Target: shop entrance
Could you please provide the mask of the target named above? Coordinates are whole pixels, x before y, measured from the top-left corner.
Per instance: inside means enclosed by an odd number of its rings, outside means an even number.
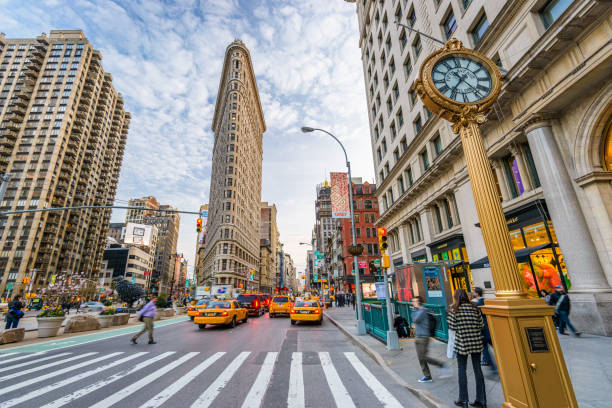
[[[462,262],[452,265],[451,263],[447,269],[450,276],[451,285],[453,293],[457,289],[465,289],[469,294],[472,290],[472,287],[468,273],[468,268],[466,264]]]

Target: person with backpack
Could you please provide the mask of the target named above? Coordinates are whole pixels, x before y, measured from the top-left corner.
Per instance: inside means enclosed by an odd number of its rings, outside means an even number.
[[[428,356],[429,339],[435,331],[435,317],[423,306],[423,302],[421,296],[417,296],[412,299],[413,308],[414,308],[412,315],[414,326],[415,346],[418,359],[423,373],[423,377],[417,381],[421,383],[433,382],[429,366],[431,364],[442,368],[439,378],[446,378],[450,377],[450,368],[442,362],[433,358]],[[432,316],[433,318],[433,330],[432,327]]]
[[[481,365],[489,366],[492,372],[498,371],[494,360],[489,350],[489,346],[493,349],[492,341],[489,330],[487,318],[483,317],[483,327],[482,331],[483,341],[482,361]],[[473,291],[473,297],[472,301],[476,306],[480,307],[485,305],[484,300],[483,293],[483,289],[479,287],[475,287]]]
[[[395,327],[397,334],[398,332],[398,337],[403,338],[410,337],[410,328],[408,323],[406,319],[405,318],[401,316],[399,312],[395,312],[394,325],[394,329]]]
[[[571,330],[574,336],[578,337],[582,334],[577,331],[571,323],[569,317],[571,306],[569,297],[561,285],[556,285],[556,296],[551,296],[551,302],[554,301],[555,310],[555,314],[559,316],[559,321],[558,330],[560,335],[566,335],[565,330],[566,326]]]
[[[17,328],[20,318],[24,316],[24,312],[20,309],[24,309],[24,304],[20,301],[21,297],[20,295],[16,295],[14,299],[8,303],[8,310],[5,317],[6,321],[5,329]]]
[[[467,380],[467,363],[468,357],[471,357],[474,374],[476,382],[476,398],[474,402],[469,404],[474,407],[486,407],[486,403],[485,382],[480,363],[481,355],[483,348],[483,340],[482,331],[484,324],[482,315],[478,307],[473,304],[470,300],[467,293],[464,289],[457,289],[454,294],[454,302],[449,308],[447,319],[449,329],[455,330],[455,336],[454,351],[456,355],[458,366],[459,400],[454,401],[456,406],[467,408],[469,402]]]

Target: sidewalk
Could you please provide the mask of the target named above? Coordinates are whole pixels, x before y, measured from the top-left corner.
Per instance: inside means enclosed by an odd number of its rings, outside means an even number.
[[[385,344],[369,335],[356,336],[356,324],[355,311],[350,307],[326,309],[324,313],[326,317],[392,374],[406,387],[410,389],[430,407],[445,407],[454,406],[453,402],[458,396],[457,365],[455,359],[451,360],[446,357],[446,343],[431,340],[429,350],[430,356],[450,364],[454,376],[446,379],[436,379],[439,368],[431,366],[434,383],[418,383],[418,379],[423,377],[415,351],[413,339],[400,339],[400,351],[387,351]],[[584,335],[578,339],[572,336],[559,336],[565,359],[580,408],[595,408],[608,407],[612,396],[612,338],[589,335]],[[498,376],[491,374],[487,366],[482,368],[485,378],[488,407],[500,407],[504,399]],[[468,367],[468,382],[470,401],[475,398],[475,384],[470,364]]]

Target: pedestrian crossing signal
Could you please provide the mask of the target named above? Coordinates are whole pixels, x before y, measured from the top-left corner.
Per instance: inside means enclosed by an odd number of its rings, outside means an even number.
[[[202,218],[198,218],[197,220],[196,229],[198,233],[202,231]]]

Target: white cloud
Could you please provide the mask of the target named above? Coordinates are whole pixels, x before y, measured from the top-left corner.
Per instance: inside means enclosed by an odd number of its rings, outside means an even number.
[[[315,187],[331,171],[344,171],[344,157],[337,143],[323,134],[303,134],[298,129],[304,125],[322,127],[334,133],[345,143],[354,174],[372,181],[373,171],[362,70],[354,5],[340,1],[316,0],[288,2],[284,0],[177,0],[173,2],[157,0],[90,0],[26,2],[1,0],[0,24],[9,37],[31,37],[53,29],[82,29],[95,48],[102,52],[104,69],[113,75],[115,88],[125,97],[127,107],[133,114],[117,195],[118,200],[154,194],[159,201],[187,210],[195,210],[208,199],[213,138],[211,124],[225,49],[234,38],[241,38],[251,52],[268,130],[264,135],[264,152],[262,201],[277,203],[281,239],[301,272],[304,268],[306,248],[298,243],[309,239],[314,222]],[[195,216],[183,215],[178,249],[193,263],[195,243]],[[115,211],[112,219],[121,220],[125,212]]]

